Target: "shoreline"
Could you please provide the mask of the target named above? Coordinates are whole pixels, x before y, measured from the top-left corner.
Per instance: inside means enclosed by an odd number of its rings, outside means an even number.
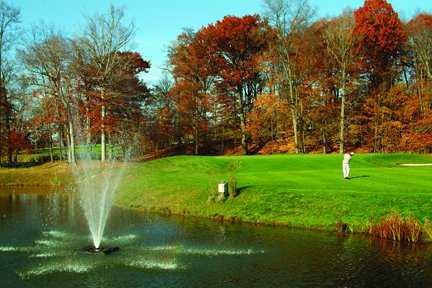
[[[296,228],[315,231],[368,233],[372,225],[378,224],[388,216],[398,215],[403,224],[415,222],[423,228],[426,219],[432,219],[432,182],[429,167],[414,167],[407,169],[401,168],[400,163],[432,163],[431,155],[395,154],[357,154],[352,164],[353,180],[347,181],[341,178],[340,164],[341,160],[339,155],[283,155],[261,156],[174,156],[142,163],[135,163],[126,168],[113,205],[123,208],[182,217],[191,216],[226,223],[249,223],[253,225],[279,226]],[[73,183],[73,176],[68,166],[64,163],[51,163],[37,167],[17,169],[0,169],[0,190],[14,192],[37,190],[45,194],[51,191],[60,190],[67,185]],[[216,202],[217,184],[233,178],[236,180],[237,193],[223,202]]]
[[[134,207],[127,207],[116,205],[114,206],[118,208],[134,211],[140,213],[159,216],[186,220],[189,219],[195,219],[209,221],[219,223],[225,225],[248,225],[256,227],[281,228],[296,230],[302,232],[324,233],[333,235],[337,237],[348,237],[353,236],[364,237],[370,240],[379,241],[384,241],[389,243],[393,243],[393,245],[402,245],[405,247],[415,247],[424,246],[429,247],[432,243],[432,239],[427,238],[423,238],[419,241],[414,242],[400,241],[378,237],[366,231],[339,231],[336,229],[329,229],[313,227],[291,225],[288,223],[279,222],[275,223],[270,223],[244,220],[237,217],[232,217],[224,215],[218,215],[210,216],[198,215],[187,213],[174,213],[166,207],[159,209],[150,209]]]

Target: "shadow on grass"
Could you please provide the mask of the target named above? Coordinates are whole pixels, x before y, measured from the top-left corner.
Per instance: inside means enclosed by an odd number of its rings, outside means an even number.
[[[353,179],[366,178],[370,178],[370,176],[368,175],[360,175],[362,176],[357,176],[351,177],[348,179]]]
[[[249,188],[253,187],[253,185],[247,185],[237,188],[236,195],[237,196],[238,196],[244,191]]]

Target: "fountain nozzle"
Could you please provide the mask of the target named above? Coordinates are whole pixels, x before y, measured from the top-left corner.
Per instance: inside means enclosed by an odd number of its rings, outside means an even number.
[[[116,246],[109,247],[105,247],[101,246],[97,248],[94,246],[87,246],[83,248],[82,247],[81,252],[88,254],[96,254],[94,255],[100,254],[109,255],[113,253],[118,252],[120,249],[120,247]]]

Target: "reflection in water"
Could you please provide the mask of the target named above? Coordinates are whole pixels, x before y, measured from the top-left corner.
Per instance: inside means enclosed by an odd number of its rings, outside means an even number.
[[[423,287],[432,286],[432,256],[430,246],[418,246],[404,247],[388,241],[379,241],[358,236],[339,237],[332,233],[322,233],[306,232],[284,228],[257,227],[246,225],[226,225],[193,219],[164,218],[118,209],[114,210],[107,228],[108,233],[104,240],[105,245],[121,247],[121,251],[110,256],[82,254],[79,249],[91,243],[85,221],[79,209],[77,199],[72,193],[56,193],[48,197],[38,194],[11,194],[0,197],[0,287],[59,287],[120,287]]]

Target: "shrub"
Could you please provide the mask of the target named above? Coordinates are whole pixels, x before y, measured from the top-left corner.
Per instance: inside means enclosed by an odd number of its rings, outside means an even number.
[[[423,229],[423,230],[426,234],[428,236],[428,240],[432,240],[432,224],[429,219],[426,218],[424,222]]]
[[[237,190],[238,192],[237,185],[237,178],[235,176],[231,176],[228,181],[228,187],[229,197],[232,198],[236,197],[237,195]]]
[[[336,224],[336,228],[337,232],[342,233],[352,232],[351,229],[348,224],[341,221],[338,221]]]
[[[374,236],[385,239],[396,241],[401,241],[413,243],[418,242],[422,240],[422,229],[421,225],[418,220],[411,217],[404,219],[400,215],[396,214],[392,214],[382,218],[380,222],[376,224],[371,225],[369,229],[369,233]]]

